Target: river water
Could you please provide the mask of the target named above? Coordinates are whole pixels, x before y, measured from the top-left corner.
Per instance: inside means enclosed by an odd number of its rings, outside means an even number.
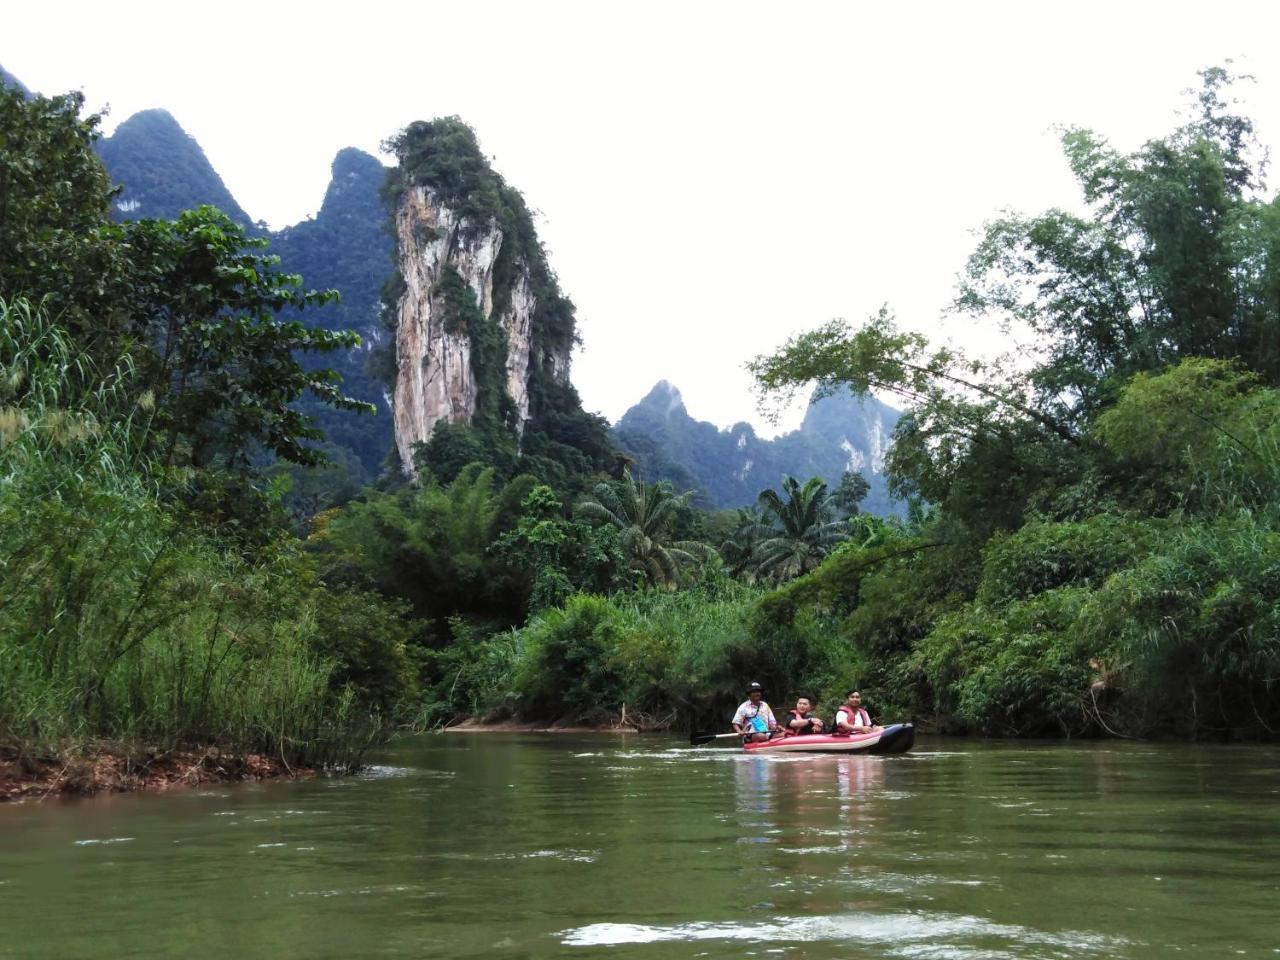
[[[922,738],[912,753],[899,757],[746,756],[733,747],[690,748],[671,738],[606,735],[450,734],[401,739],[378,755],[376,768],[359,777],[0,807],[0,957],[525,958],[1103,958],[1280,956],[1280,750],[1248,746],[998,743]]]

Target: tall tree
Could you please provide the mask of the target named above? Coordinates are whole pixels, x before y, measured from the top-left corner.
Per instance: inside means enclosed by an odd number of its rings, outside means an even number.
[[[870,484],[862,474],[847,471],[842,474],[839,485],[831,496],[832,504],[847,517],[855,515],[859,512],[859,506],[870,491]]]

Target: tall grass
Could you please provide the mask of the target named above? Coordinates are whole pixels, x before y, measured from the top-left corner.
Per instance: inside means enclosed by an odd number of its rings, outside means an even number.
[[[135,390],[127,358],[101,370],[41,310],[24,301],[0,302],[0,742],[27,755],[55,755],[103,739],[162,750],[184,745],[209,744],[270,753],[296,764],[350,764],[374,732],[349,695],[330,691],[331,662],[313,652],[321,625],[316,622],[313,586],[297,555],[284,548],[252,561],[185,525],[159,493],[174,477],[161,477],[143,454],[151,401]]]

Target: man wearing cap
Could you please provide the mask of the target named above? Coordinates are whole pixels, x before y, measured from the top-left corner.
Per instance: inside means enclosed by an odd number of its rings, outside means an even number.
[[[768,704],[763,701],[763,691],[760,683],[752,682],[748,688],[748,699],[738,707],[731,722],[735,731],[742,735],[743,743],[768,741],[780,733],[774,716]]]

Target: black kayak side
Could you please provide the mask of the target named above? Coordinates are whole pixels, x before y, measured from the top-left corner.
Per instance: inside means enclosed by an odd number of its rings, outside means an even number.
[[[866,752],[873,754],[894,754],[908,752],[914,744],[915,735],[913,723],[896,724],[886,727],[879,741]]]

